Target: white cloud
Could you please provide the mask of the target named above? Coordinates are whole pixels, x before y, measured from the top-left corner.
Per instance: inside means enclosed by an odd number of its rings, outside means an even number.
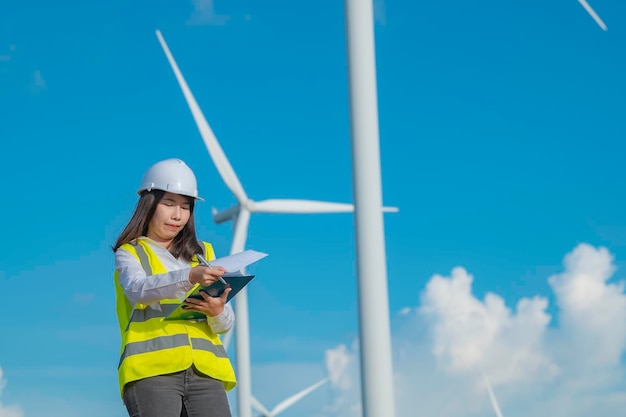
[[[343,390],[348,389],[353,385],[351,378],[347,370],[349,365],[353,360],[352,356],[345,345],[342,344],[335,348],[327,350],[325,360],[328,372],[328,376],[332,386]]]
[[[413,416],[418,409],[420,415],[467,417],[496,414],[483,373],[487,376],[504,416],[586,417],[592,415],[619,416],[626,410],[626,387],[623,358],[626,351],[626,296],[623,283],[609,282],[615,271],[612,257],[607,249],[581,244],[565,256],[561,273],[547,278],[554,293],[558,314],[553,318],[547,313],[548,299],[542,296],[520,299],[511,309],[498,294],[489,293],[481,300],[472,293],[473,276],[461,267],[454,268],[449,276],[434,275],[429,281],[421,295],[420,305],[407,315],[397,317],[393,327],[395,401],[398,417]],[[360,411],[354,408],[359,402],[358,366],[345,365],[358,363],[358,349],[340,346],[327,352],[328,375],[335,381],[333,405],[326,410],[328,416],[360,416]]]
[[[75,392],[69,392],[65,395],[60,396],[50,395],[50,390],[38,388],[28,388],[28,395],[24,402],[23,413],[18,416],[39,417],[128,417],[128,414],[115,387],[111,394],[103,395],[100,389],[100,399],[96,399],[91,397],[85,397]],[[108,392],[108,382],[102,386]],[[1,413],[0,416],[5,417]]]
[[[194,9],[190,18],[187,22],[188,25],[206,25],[221,26],[226,24],[231,17],[227,15],[221,15],[216,13],[213,0],[192,0],[194,7]]]
[[[355,340],[351,348],[342,344],[333,349],[327,350],[325,361],[327,372],[334,394],[331,398],[330,404],[326,405],[323,410],[323,415],[336,416],[352,416],[356,417],[361,415],[359,375],[357,351],[358,351],[358,344]]]
[[[402,316],[405,316],[411,313],[411,308],[409,307],[405,307],[400,310],[398,314]]]
[[[502,298],[495,294],[488,293],[483,301],[476,299],[471,291],[472,277],[462,268],[454,268],[450,277],[435,276],[431,278],[422,297],[421,315],[429,321],[433,339],[433,354],[443,368],[451,372],[476,372],[483,368],[490,368],[489,375],[494,384],[501,382],[514,382],[526,378],[536,377],[538,373],[556,373],[556,366],[544,356],[540,345],[551,317],[545,312],[548,303],[545,298],[522,299],[518,302],[515,313],[506,307]]]
[[[565,369],[568,382],[579,390],[601,389],[623,380],[624,367],[620,364],[626,349],[626,296],[624,292],[624,282],[614,283],[607,282],[615,271],[612,255],[604,248],[597,249],[581,243],[576,249],[566,256],[564,261],[565,269],[563,273],[550,277],[549,282],[555,293],[559,310],[559,338],[560,358]]]
[[[0,402],[0,417],[23,417],[23,412],[19,406],[14,405],[8,406],[4,406],[2,402]],[[6,385],[6,381],[3,377],[3,371],[0,367],[0,400],[2,397],[2,392]]]

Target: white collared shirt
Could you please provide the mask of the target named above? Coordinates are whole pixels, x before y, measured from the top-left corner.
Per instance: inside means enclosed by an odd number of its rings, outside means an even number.
[[[135,256],[123,249],[118,249],[115,253],[115,269],[118,273],[119,282],[126,296],[133,306],[138,303],[145,304],[151,304],[162,299],[178,298],[182,301],[188,291],[192,289],[194,285],[189,281],[190,263],[181,258],[177,259],[165,248],[148,237],[140,237],[139,239],[147,243],[168,272],[147,276],[142,266]],[[229,303],[224,306],[223,312],[213,317],[207,317],[207,321],[212,331],[216,334],[224,333],[231,329],[234,323],[234,314]]]

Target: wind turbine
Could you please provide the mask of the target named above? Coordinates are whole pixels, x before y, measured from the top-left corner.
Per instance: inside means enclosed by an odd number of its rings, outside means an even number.
[[[314,390],[328,381],[328,379],[326,378],[301,391],[284,400],[277,405],[269,412],[254,396],[251,397],[252,407],[261,413],[262,417],[274,417],[281,413]]]
[[[592,7],[588,4],[586,0],[578,0],[578,1],[594,20],[604,31],[607,31],[608,29],[604,22],[602,20]]]
[[[270,411],[267,410],[261,402],[251,395],[251,404],[252,408],[260,412],[262,417],[274,417],[281,413],[296,403],[310,393],[328,381],[328,378],[324,378],[316,383],[289,397],[278,404]],[[230,331],[223,336],[223,340],[222,342],[225,350],[228,350],[232,336],[232,331]]]
[[[234,254],[244,250],[251,212],[300,214],[301,213],[327,213],[354,212],[354,205],[350,204],[307,200],[283,199],[269,199],[261,201],[253,201],[248,197],[187,84],[161,33],[157,29],[156,34],[178,82],[205,144],[218,172],[226,185],[237,199],[237,204],[221,212],[214,212],[213,218],[216,224],[231,220],[234,224],[234,230],[230,253]],[[252,396],[251,391],[249,336],[249,323],[247,289],[243,288],[238,294],[235,303],[235,312],[237,323],[235,327],[236,359],[238,387],[238,411],[239,417],[251,417]],[[387,212],[398,212],[397,208],[389,207],[381,208]]]
[[[310,393],[328,381],[328,378],[324,378],[316,383],[289,397],[278,404],[270,411],[267,410],[261,402],[251,395],[251,404],[252,408],[261,413],[261,417],[275,417],[296,403]],[[223,342],[224,349],[228,351],[232,334],[232,330],[223,336]]]

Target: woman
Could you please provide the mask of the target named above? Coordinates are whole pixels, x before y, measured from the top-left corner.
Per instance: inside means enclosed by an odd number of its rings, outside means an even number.
[[[156,163],[145,172],[138,192],[140,197],[132,217],[113,247],[115,264],[116,307],[122,342],[118,371],[121,394],[130,417],[178,417],[185,415],[196,417],[231,417],[226,392],[235,386],[236,380],[232,366],[218,336],[230,330],[234,322],[234,315],[230,305],[226,304],[229,288],[219,297],[211,297],[203,293],[203,300],[185,297],[196,285],[210,285],[226,272],[223,268],[198,265],[196,254],[202,254],[209,260],[214,259],[214,253],[210,243],[197,241],[193,213],[195,200],[199,200],[195,175],[182,160],[168,159]],[[191,321],[163,319],[183,301],[189,310],[205,313],[206,319]]]

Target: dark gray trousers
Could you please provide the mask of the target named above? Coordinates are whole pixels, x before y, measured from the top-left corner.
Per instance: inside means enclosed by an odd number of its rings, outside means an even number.
[[[130,417],[231,417],[230,408],[224,387],[222,382],[199,373],[195,368],[191,367],[185,371],[147,378],[129,383],[125,387],[123,397],[124,402]]]

